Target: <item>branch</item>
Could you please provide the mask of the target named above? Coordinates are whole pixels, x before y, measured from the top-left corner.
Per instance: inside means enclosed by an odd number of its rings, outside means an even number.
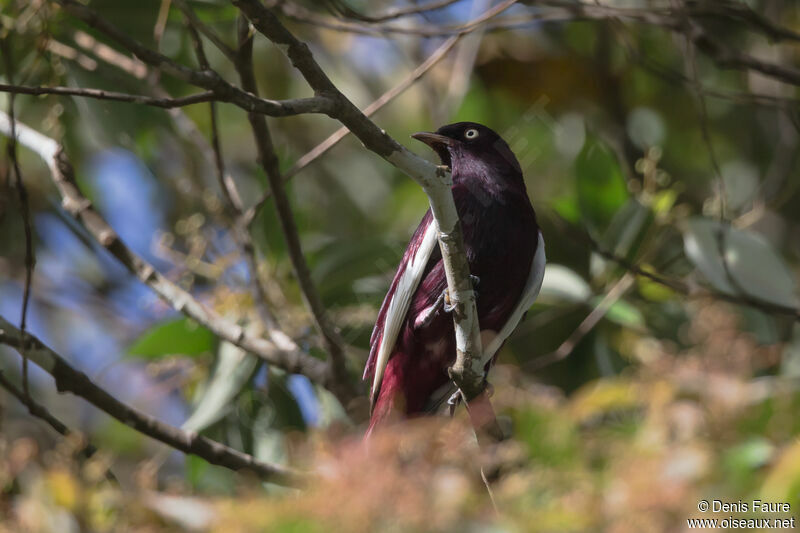
[[[379,155],[415,180],[428,196],[433,216],[439,230],[439,239],[453,312],[458,357],[450,370],[452,378],[469,400],[483,391],[483,358],[475,300],[461,229],[451,190],[452,180],[444,168],[435,166],[410,152],[372,122],[334,85],[314,59],[307,45],[299,40],[282,25],[272,12],[255,0],[232,0],[249,19],[258,30],[280,48],[317,94],[327,94],[334,102],[334,109],[328,114],[341,122],[362,141],[365,147]]]
[[[291,486],[299,485],[311,476],[282,466],[259,461],[251,456],[193,432],[186,432],[158,420],[118,400],[108,392],[91,381],[87,375],[75,369],[61,356],[46,346],[36,337],[30,336],[30,349],[27,354],[31,360],[54,378],[57,390],[61,393],[69,392],[84,399],[99,409],[133,429],[184,453],[195,455],[213,464],[236,470],[251,470],[262,478],[271,482]],[[19,330],[0,316],[0,343],[19,349]]]
[[[271,191],[274,198],[281,230],[284,236],[293,270],[306,306],[310,312],[316,328],[323,338],[324,345],[330,356],[330,373],[332,382],[350,391],[354,390],[350,383],[351,379],[347,372],[345,355],[342,341],[330,320],[317,290],[313,282],[301,245],[293,213],[281,177],[278,159],[274,149],[270,131],[264,116],[256,113],[248,113],[248,119],[250,123],[258,153],[258,159],[268,179]],[[242,15],[239,22],[239,50],[236,65],[243,89],[257,96],[258,89],[253,70],[252,51],[253,39],[246,20]]]
[[[535,3],[535,9],[526,13],[501,17],[487,26],[487,31],[499,31],[523,27],[541,21],[564,22],[587,20],[621,19],[680,31],[681,20],[686,16],[714,19],[725,18],[738,21],[776,41],[800,41],[800,34],[790,29],[773,24],[747,6],[731,2],[695,3],[676,10],[670,6],[654,7],[622,7],[571,0],[540,0]],[[465,24],[447,25],[427,25],[414,26],[391,24],[362,24],[325,17],[288,0],[272,0],[267,2],[268,6],[280,9],[285,16],[299,22],[336,31],[355,33],[384,38],[392,34],[440,37],[467,33],[474,30],[477,24],[487,19],[469,21]],[[500,13],[510,6],[500,3],[488,18]],[[519,4],[533,4],[520,1]]]
[[[429,12],[439,10],[454,4],[461,0],[439,0],[420,5],[415,5],[404,7],[391,8],[383,13],[372,15],[365,15],[357,12],[340,0],[328,0],[328,2],[337,13],[342,16],[370,23],[374,23],[406,17],[413,15],[425,14]]]
[[[209,91],[178,98],[160,98],[87,88],[27,86],[0,84],[0,92],[15,94],[44,95],[59,95],[76,96],[104,100],[141,104],[167,109],[180,107],[217,100],[218,98],[215,92]]]
[[[554,351],[535,359],[524,365],[525,371],[533,372],[562,360],[568,356],[588,333],[599,323],[609,310],[624,294],[633,284],[635,277],[632,272],[626,272],[611,288],[602,299],[583,320],[572,334]]]
[[[282,0],[269,0],[266,7],[278,9],[287,17],[303,23],[336,31],[349,32],[385,38],[390,34],[413,35],[431,37],[461,35],[472,32],[488,20],[505,11],[519,0],[507,0],[493,7],[478,17],[463,24],[442,26],[434,26],[430,25],[409,27],[405,25],[391,25],[387,24],[367,25],[349,22],[344,22],[319,15],[298,4]]]
[[[52,179],[62,197],[62,207],[84,226],[100,245],[106,249],[126,267],[128,271],[149,287],[168,304],[210,330],[216,335],[242,348],[291,373],[303,374],[313,381],[325,385],[326,381],[325,365],[320,361],[297,349],[295,344],[275,338],[274,342],[261,338],[247,335],[242,327],[221,317],[214,311],[205,307],[190,294],[163,276],[151,265],[128,248],[78,188],[72,167],[61,145],[21,123],[17,123],[18,141],[39,155],[49,167]],[[0,132],[9,135],[9,123],[7,115],[0,113]]]
[[[244,255],[251,278],[251,290],[257,312],[267,332],[274,342],[283,343],[296,351],[300,350],[294,341],[280,329],[278,322],[268,304],[267,292],[260,278],[254,243],[246,225],[240,222],[243,212],[241,197],[234,181],[225,171],[219,135],[216,107],[215,102],[210,102],[211,131],[211,144],[218,183],[229,208],[235,214],[232,232]],[[338,390],[337,396],[345,407],[357,394],[356,388],[352,387],[345,371],[343,357],[339,357],[341,373],[333,373],[328,386]],[[182,9],[186,18],[198,61],[202,68],[209,69],[209,63],[198,30],[195,26],[196,19],[186,13],[192,11],[181,2]],[[240,45],[240,53],[231,56],[237,67],[248,74],[245,90],[253,94],[258,94],[251,68],[251,58],[241,56],[243,49]],[[265,121],[262,115],[250,113],[257,120]],[[245,56],[251,53],[251,49],[245,47]],[[247,25],[245,24],[243,35],[247,35]],[[247,39],[250,46],[253,39]],[[338,354],[343,354],[340,348]]]
[[[146,47],[91,9],[73,0],[54,0],[69,13],[107,36],[135,55],[142,61],[188,83],[214,92],[219,100],[231,103],[248,111],[274,116],[289,116],[310,113],[329,113],[332,103],[328,98],[321,96],[278,101],[259,98],[240,89],[229,83],[213,70],[198,71],[182,65],[159,53]]]
[[[753,308],[768,314],[787,315],[800,323],[800,309],[762,300],[746,294],[733,295],[728,293],[699,287],[679,279],[672,279],[652,271],[641,268],[627,259],[605,249],[585,232],[574,230],[567,221],[560,220],[563,224],[565,231],[569,231],[574,237],[584,242],[595,252],[604,258],[613,262],[636,275],[650,280],[683,295],[693,298],[707,297]]]
[[[455,36],[448,39],[423,62],[411,72],[399,83],[385,92],[363,110],[365,116],[370,117],[412,86],[434,66],[440,62],[459,40],[461,36]],[[283,183],[287,182],[315,160],[322,156],[335,146],[351,132],[346,126],[342,126],[320,143],[297,160],[283,175]],[[243,223],[249,226],[255,218],[263,205],[271,197],[271,193],[268,189],[256,203],[245,211],[243,218]]]
[[[4,373],[0,370],[0,385],[26,407],[31,415],[42,420],[62,436],[67,437],[82,436],[80,433],[72,430],[51,413],[47,408],[33,400],[30,396],[15,386],[11,381],[6,378]],[[98,451],[95,446],[81,438],[84,442],[79,454],[86,459],[90,458]],[[2,339],[3,332],[0,330],[0,339]],[[16,348],[21,351],[21,345]]]
[[[16,135],[17,123],[14,110],[15,98],[13,93],[8,100],[8,117],[10,134],[7,146],[7,155],[14,178],[20,204],[20,213],[23,225],[25,245],[25,272],[20,324],[20,335],[23,343],[21,352],[22,356],[22,385],[24,396],[29,397],[28,362],[25,346],[27,337],[27,317],[30,300],[35,262],[35,258],[30,210],[27,188],[23,180],[17,156],[17,142]],[[14,68],[12,60],[13,55],[11,46],[10,37],[5,37],[0,44],[4,58],[6,70],[6,77],[13,82],[13,76]]]
[[[207,37],[215,46],[221,52],[232,62],[236,63],[236,52],[226,43],[209,27],[200,20],[184,0],[175,0],[175,3],[187,20],[189,25]]]

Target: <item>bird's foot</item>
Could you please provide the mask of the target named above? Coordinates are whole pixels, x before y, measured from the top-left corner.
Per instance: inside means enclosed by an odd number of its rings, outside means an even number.
[[[427,327],[439,313],[440,308],[449,313],[453,310],[453,307],[449,305],[449,296],[446,288],[438,297],[434,303],[422,312],[420,316],[416,319],[415,324],[416,329]]]
[[[444,310],[446,313],[450,313],[455,310],[455,306],[451,302],[448,290],[446,287],[434,303],[434,304],[427,308],[420,317],[416,320],[415,325],[416,328],[425,327],[429,325],[437,315],[440,308]],[[472,283],[473,287],[477,287],[480,282],[480,278],[470,274],[470,279]],[[477,291],[475,291],[476,296],[477,298]]]
[[[450,397],[447,401],[448,408],[450,417],[454,416],[455,411],[458,406],[461,402],[463,398],[461,391],[458,388]]]
[[[447,313],[452,313],[455,309],[455,305],[452,304],[450,298],[449,293],[446,287],[435,303],[432,309],[437,309],[441,305],[443,309]],[[474,288],[480,283],[480,279],[476,276],[470,275],[470,279]],[[475,291],[476,296],[477,298],[477,291]]]
[[[450,397],[447,401],[447,405],[449,406],[449,413],[452,417],[455,411],[455,410],[462,401],[464,397],[460,389],[457,389]],[[484,393],[489,399],[493,396],[495,391],[494,386],[490,382],[486,381],[484,383]]]
[[[455,305],[452,304],[450,299],[449,292],[446,287],[440,298],[442,298],[442,304],[444,312],[450,313],[455,310]]]

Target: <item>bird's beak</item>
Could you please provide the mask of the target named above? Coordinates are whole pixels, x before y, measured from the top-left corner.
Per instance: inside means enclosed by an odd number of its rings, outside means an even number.
[[[451,146],[454,140],[446,136],[431,132],[418,132],[411,135],[411,137],[424,143],[433,148],[445,146]]]

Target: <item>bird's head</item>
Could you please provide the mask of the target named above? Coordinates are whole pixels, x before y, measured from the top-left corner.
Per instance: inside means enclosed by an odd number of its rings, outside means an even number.
[[[437,153],[441,160],[442,164],[450,168],[454,174],[458,172],[480,164],[485,165],[490,165],[501,173],[508,174],[521,175],[521,169],[518,161],[506,142],[493,130],[483,125],[472,122],[459,122],[440,127],[436,132],[420,132],[412,134],[411,137],[427,144]]]

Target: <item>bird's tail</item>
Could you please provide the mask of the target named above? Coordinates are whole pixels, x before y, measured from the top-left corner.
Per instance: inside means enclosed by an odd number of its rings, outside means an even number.
[[[402,394],[400,394],[396,383],[392,382],[384,382],[379,394],[372,407],[369,426],[365,434],[365,439],[369,438],[375,430],[405,418],[405,411],[402,404]]]

